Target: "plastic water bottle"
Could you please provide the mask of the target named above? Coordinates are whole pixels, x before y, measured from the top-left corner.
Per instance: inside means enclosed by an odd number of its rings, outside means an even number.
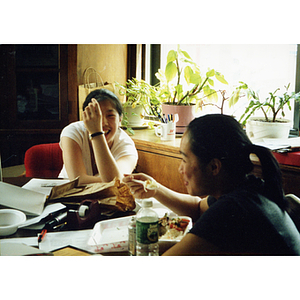
[[[130,255],[135,256],[136,254],[136,220],[135,216],[133,216],[130,221],[128,227],[128,250],[130,254]]]
[[[157,213],[152,209],[152,200],[146,199],[142,201],[142,207],[138,213],[136,219],[136,256],[159,256],[158,231],[158,221],[159,219]]]

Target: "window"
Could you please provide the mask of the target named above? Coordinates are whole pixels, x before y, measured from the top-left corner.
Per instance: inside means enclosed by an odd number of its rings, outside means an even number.
[[[273,45],[267,44],[261,45],[251,44],[233,45],[225,44],[221,45],[215,44],[206,45],[194,44],[181,44],[180,48],[188,52],[191,57],[200,67],[201,72],[205,74],[208,69],[214,69],[223,74],[228,83],[228,86],[220,84],[215,80],[215,88],[225,88],[229,91],[241,81],[247,83],[250,88],[259,93],[261,99],[267,98],[269,92],[274,92],[279,86],[281,90],[276,93],[285,91],[284,87],[290,83],[289,91],[295,91],[296,79],[297,44],[281,44]],[[228,104],[225,108],[224,113],[236,116],[237,120],[243,112],[247,100],[242,98],[237,104],[229,110]],[[160,54],[161,67],[165,66],[168,51],[172,49],[177,50],[178,44],[162,44]],[[294,103],[292,103],[292,111],[285,111],[287,118],[294,119]],[[213,112],[220,111],[212,106],[206,106],[204,113]],[[299,125],[299,121],[295,118],[296,122],[294,126],[298,131]],[[298,106],[295,111],[295,115],[299,115]]]

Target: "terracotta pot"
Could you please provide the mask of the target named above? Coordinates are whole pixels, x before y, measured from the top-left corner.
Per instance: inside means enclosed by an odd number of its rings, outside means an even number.
[[[179,118],[178,122],[176,124],[176,133],[184,133],[185,130],[187,126],[195,117],[195,105],[175,105],[164,103],[162,105],[162,113],[166,115],[170,114],[174,114],[172,115],[178,114]]]
[[[289,135],[289,132],[291,128],[291,121],[287,119],[281,119],[281,122],[266,122],[264,117],[252,117],[247,121],[246,126],[246,132],[248,136],[252,142],[262,142],[264,138],[268,138],[287,139]]]

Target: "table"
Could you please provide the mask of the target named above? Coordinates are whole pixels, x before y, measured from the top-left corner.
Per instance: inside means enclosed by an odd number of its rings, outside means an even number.
[[[66,247],[66,248],[53,251],[54,256],[79,256],[94,255],[89,253],[85,251],[71,247]],[[8,236],[0,237],[0,239],[9,238],[35,237],[40,233],[40,230],[25,229],[19,228],[16,233],[10,236]],[[32,179],[32,178],[28,177],[24,177],[22,176],[20,177],[9,177],[3,178],[3,181],[7,183],[15,185],[21,187]],[[126,251],[123,251],[125,252],[114,252],[102,253],[102,255],[107,255],[111,256],[115,255],[122,256],[128,256],[130,252]],[[90,229],[94,228],[92,226]]]
[[[54,256],[79,256],[94,255],[89,253],[85,251],[71,247],[66,247],[66,248],[53,251]],[[10,236],[6,237],[0,237],[0,239],[9,238],[35,237],[40,233],[40,230],[24,229],[20,228],[16,233]],[[33,178],[25,177],[10,177],[8,178],[3,178],[3,181],[7,183],[15,185],[21,187],[25,184],[30,180]],[[108,256],[128,256],[130,252],[126,251],[121,251],[123,252],[111,252],[101,253],[101,255]],[[171,243],[160,243],[160,254],[161,254],[167,250],[171,245]],[[156,208],[161,208],[165,207],[160,204]],[[90,228],[89,229],[93,229],[93,226]]]

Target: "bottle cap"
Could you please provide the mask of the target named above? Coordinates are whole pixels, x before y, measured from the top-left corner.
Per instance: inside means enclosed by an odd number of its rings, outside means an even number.
[[[142,206],[143,208],[152,207],[153,203],[152,200],[148,199],[144,199],[142,202]]]

